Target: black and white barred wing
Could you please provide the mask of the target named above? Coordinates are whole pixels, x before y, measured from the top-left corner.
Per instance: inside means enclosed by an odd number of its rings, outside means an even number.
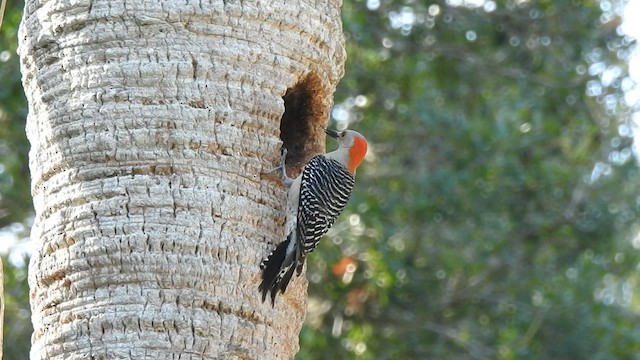
[[[297,229],[298,250],[300,254],[296,273],[300,274],[306,255],[315,249],[320,239],[330,228],[349,200],[355,181],[354,176],[345,169],[338,161],[327,158],[323,155],[318,155],[310,161],[303,172],[301,184],[298,214]]]

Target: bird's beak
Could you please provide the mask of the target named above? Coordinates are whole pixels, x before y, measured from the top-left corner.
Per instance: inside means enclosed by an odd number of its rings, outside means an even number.
[[[325,129],[325,133],[331,137],[335,139],[338,139],[338,135],[339,136],[337,131],[329,129]]]

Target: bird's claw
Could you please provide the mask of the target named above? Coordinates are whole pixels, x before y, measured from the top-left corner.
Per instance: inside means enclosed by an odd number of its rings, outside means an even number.
[[[292,181],[293,180],[289,178],[286,173],[286,168],[285,164],[288,151],[286,148],[283,148],[281,157],[280,164],[276,167],[263,173],[264,174],[270,174],[275,172],[279,170],[281,171],[281,177],[285,184],[289,185]]]

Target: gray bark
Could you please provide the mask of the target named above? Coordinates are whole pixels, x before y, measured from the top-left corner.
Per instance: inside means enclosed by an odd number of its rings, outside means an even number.
[[[259,262],[283,236],[285,192],[281,184],[260,174],[278,163],[281,142],[279,136],[284,93],[311,73],[317,75],[319,90],[313,98],[326,116],[337,81],[342,76],[345,53],[339,11],[340,1],[183,1],[27,0],[19,35],[24,88],[29,102],[27,133],[32,146],[30,161],[36,218],[32,233],[39,246],[30,263],[29,279],[34,330],[31,359],[195,358],[200,359],[289,359],[295,355],[306,306],[306,279],[297,277],[272,309],[271,303],[261,303],[257,288],[260,280]],[[308,140],[319,150],[320,137]]]

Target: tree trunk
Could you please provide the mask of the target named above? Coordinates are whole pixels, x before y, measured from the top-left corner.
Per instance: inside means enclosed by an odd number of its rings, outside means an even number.
[[[283,238],[285,191],[280,181],[260,174],[279,162],[281,139],[291,155],[291,175],[311,156],[324,150],[323,132],[334,89],[343,72],[344,48],[338,1],[192,1],[27,0],[19,37],[24,87],[29,103],[27,131],[32,147],[30,162],[36,218],[32,234],[39,246],[30,263],[29,280],[34,329],[31,359],[183,358],[246,359],[293,358],[298,348],[298,335],[305,315],[307,282],[297,277],[276,304],[262,303],[258,292],[260,260]]]

